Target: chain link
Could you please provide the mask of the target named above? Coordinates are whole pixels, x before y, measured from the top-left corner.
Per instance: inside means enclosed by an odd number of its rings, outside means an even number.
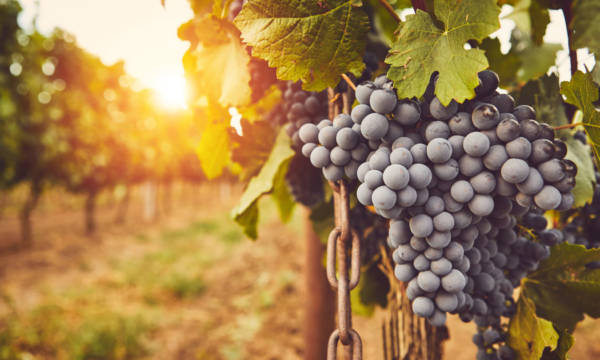
[[[342,180],[336,183],[330,182],[334,199],[335,227],[329,235],[327,246],[327,277],[332,288],[337,290],[337,313],[338,327],[331,335],[328,343],[327,360],[333,360],[337,359],[337,346],[339,341],[346,347],[347,360],[362,360],[362,342],[360,336],[352,327],[350,296],[350,291],[358,285],[360,274],[360,242],[357,233],[350,227],[349,214],[349,195],[346,183]],[[350,244],[350,264],[348,264],[348,248]],[[350,268],[350,278],[348,273]]]

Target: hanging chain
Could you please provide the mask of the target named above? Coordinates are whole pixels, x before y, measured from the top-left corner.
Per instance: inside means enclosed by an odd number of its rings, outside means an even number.
[[[350,296],[350,291],[356,287],[359,281],[360,273],[360,243],[359,238],[355,231],[351,229],[349,219],[349,195],[346,183],[342,180],[336,183],[329,182],[333,191],[335,222],[335,227],[329,235],[327,246],[327,277],[332,288],[337,290],[337,314],[338,328],[334,330],[329,339],[328,345],[327,360],[337,360],[337,346],[339,341],[345,346],[346,360],[362,360],[362,342],[360,336],[352,327]],[[350,264],[348,264],[348,250],[350,244]],[[350,278],[348,273],[350,268]]]

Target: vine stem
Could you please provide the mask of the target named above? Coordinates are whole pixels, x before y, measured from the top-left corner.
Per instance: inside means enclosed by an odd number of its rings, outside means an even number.
[[[554,126],[554,130],[558,130],[565,129],[573,128],[580,125],[584,125],[583,124],[582,122],[575,122],[577,123],[572,123],[559,126],[555,127]]]
[[[567,43],[570,62],[570,68],[572,77],[577,70],[578,66],[577,61],[577,55],[576,50],[572,48],[573,35],[570,26],[573,17],[572,14],[571,0],[561,0],[561,7],[565,21],[565,25],[567,34]],[[576,107],[571,104],[565,103],[564,109],[568,119],[572,119],[576,111]]]
[[[395,11],[393,7],[391,6],[387,0],[378,0],[380,4],[384,7],[397,22],[400,22],[401,20],[399,16]]]
[[[415,11],[417,10],[421,10],[425,12],[427,12],[426,0],[411,0],[411,3]]]
[[[572,15],[571,0],[563,0],[561,6],[565,20],[566,29],[568,37],[568,48],[570,61],[570,65],[571,75],[575,74],[577,70],[578,66],[577,54],[575,49],[571,46],[572,44],[572,32],[570,28],[570,25],[572,21],[573,16]]]
[[[356,86],[352,81],[347,75],[342,73],[341,76],[345,81],[354,91],[356,90]]]

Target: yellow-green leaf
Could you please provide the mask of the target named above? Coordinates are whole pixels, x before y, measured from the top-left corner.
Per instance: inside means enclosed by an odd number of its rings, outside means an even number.
[[[247,235],[254,239],[258,236],[256,229],[258,217],[258,212],[257,203],[260,197],[272,191],[277,180],[277,175],[282,173],[280,169],[285,166],[294,153],[290,146],[290,139],[283,129],[279,134],[269,157],[258,174],[251,179],[238,204],[232,211],[232,216],[236,222],[240,223],[244,228]]]
[[[203,131],[197,150],[198,157],[199,157],[202,169],[208,179],[212,179],[220,175],[230,160],[230,143],[227,128],[230,126],[225,122],[213,124],[208,124]]]
[[[559,337],[551,322],[541,318],[536,315],[536,305],[527,297],[521,295],[518,300],[516,313],[509,323],[509,331],[507,343],[516,353],[519,360],[529,360],[540,359],[543,353],[545,348],[549,347],[552,351],[556,348]]]
[[[588,139],[592,146],[597,157],[600,159],[600,112],[595,107],[593,103],[598,100],[598,87],[593,81],[591,73],[584,73],[577,71],[569,82],[561,82],[561,92],[566,98],[566,102],[574,105],[582,111],[583,115],[583,125],[588,135]]]
[[[239,39],[239,31],[226,21],[218,19],[210,14],[201,19],[196,19],[180,27],[180,37],[190,41],[191,45],[184,57],[184,66],[188,75],[195,88],[194,96],[198,98],[205,96],[212,102],[218,102],[224,107],[245,105],[250,101],[251,91],[249,84],[250,74],[247,68],[250,58],[244,46]]]

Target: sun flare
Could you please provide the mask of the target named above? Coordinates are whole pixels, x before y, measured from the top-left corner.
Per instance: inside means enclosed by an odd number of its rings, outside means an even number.
[[[158,104],[167,109],[183,109],[187,108],[187,87],[185,78],[183,75],[169,74],[167,75],[163,75],[156,78],[151,85],[155,92],[155,96]]]

